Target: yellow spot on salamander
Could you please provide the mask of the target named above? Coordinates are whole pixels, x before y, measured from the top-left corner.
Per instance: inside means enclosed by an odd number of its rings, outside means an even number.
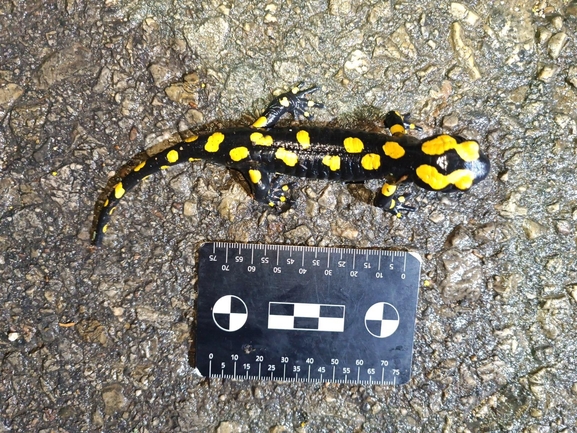
[[[425,164],[420,166],[416,169],[416,173],[420,180],[429,185],[433,190],[441,190],[450,185],[454,185],[461,190],[467,190],[473,185],[474,175],[470,170],[462,169],[456,170],[446,175],[441,174],[435,167]]]
[[[286,185],[284,185],[281,187],[282,191],[286,192],[289,191],[289,186],[285,184]]]
[[[304,130],[301,130],[297,132],[296,137],[297,141],[301,146],[304,149],[308,149],[310,146],[310,136],[308,132]]]
[[[380,167],[381,163],[380,159],[380,155],[372,153],[371,153],[364,155],[361,160],[361,166],[366,170],[376,170]]]
[[[403,134],[405,133],[405,129],[403,125],[397,124],[396,125],[392,125],[389,129],[392,135],[393,134]]]
[[[185,138],[184,141],[188,143],[196,141],[198,139],[198,135],[192,135],[192,136]]]
[[[117,199],[123,198],[121,197],[125,194],[125,190],[123,187],[122,182],[120,182],[114,187],[114,191],[115,197]]]
[[[284,107],[289,107],[290,103],[290,102],[287,97],[282,97],[284,98],[279,99],[278,103]]]
[[[258,170],[249,170],[249,176],[252,183],[255,184],[259,183],[262,177],[262,175],[260,171]]]
[[[427,141],[422,144],[422,151],[428,155],[441,155],[449,150],[454,149],[461,158],[465,161],[476,161],[479,157],[479,144],[475,141],[466,141],[458,144],[454,137],[447,135],[441,135],[437,137]]]
[[[252,125],[253,127],[258,128],[264,127],[267,123],[267,118],[264,116],[260,116]]]
[[[255,132],[250,135],[250,139],[255,145],[266,146],[271,146],[273,142],[273,138],[269,135],[263,135],[263,134],[259,132]]]
[[[346,151],[349,153],[361,153],[364,148],[363,142],[358,138],[354,137],[349,137],[345,138],[343,143]]]
[[[171,150],[167,153],[166,158],[169,163],[174,163],[178,161],[179,157],[178,152],[175,150]]]
[[[116,208],[117,207],[112,207],[109,211],[109,215],[112,215],[114,211]]]
[[[385,154],[386,155],[393,159],[398,159],[404,156],[405,155],[405,151],[403,147],[398,143],[393,141],[388,141],[390,142],[386,142],[383,146],[383,150]]]
[[[223,142],[225,137],[223,133],[219,132],[216,132],[209,136],[205,145],[205,150],[212,153],[217,152],[219,149],[220,144]]]
[[[159,168],[162,170],[164,170],[169,168],[171,166],[164,165]]]
[[[340,169],[340,165],[341,161],[339,156],[334,156],[328,155],[323,158],[322,163],[330,168],[331,171],[337,171]]]
[[[249,151],[247,147],[242,146],[231,149],[229,153],[231,159],[236,162],[246,158],[249,156]]]
[[[108,228],[108,224],[107,224],[103,226],[102,229],[102,233],[106,233]]]
[[[279,199],[281,202],[286,202],[286,200],[287,200],[285,196],[280,196]]]
[[[388,197],[392,196],[395,192],[398,186],[385,183],[382,188],[382,191],[381,191],[384,196]]]
[[[190,162],[198,161],[201,159],[199,158],[195,158],[191,157],[187,160]]]
[[[278,159],[282,160],[287,166],[293,167],[297,164],[298,160],[298,157],[296,153],[291,151],[287,151],[284,147],[279,147],[275,153],[275,157]]]
[[[109,201],[107,198],[106,201],[104,203],[103,207],[107,207],[109,203]]]
[[[133,171],[137,172],[141,170],[146,164],[146,161],[144,161],[142,162],[133,169]]]

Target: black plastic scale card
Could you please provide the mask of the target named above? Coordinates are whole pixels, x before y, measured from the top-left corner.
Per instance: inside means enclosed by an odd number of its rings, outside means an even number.
[[[207,243],[202,246],[199,253],[197,330],[196,335],[196,366],[204,376],[239,379],[265,379],[398,385],[408,381],[410,376],[421,261],[416,253],[393,251],[227,243]]]

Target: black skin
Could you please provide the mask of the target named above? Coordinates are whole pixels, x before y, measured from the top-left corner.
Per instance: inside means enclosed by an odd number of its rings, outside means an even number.
[[[436,136],[421,140],[406,134],[406,130],[421,130],[409,121],[409,116],[392,111],[386,114],[384,124],[391,131],[391,135],[331,128],[298,126],[285,128],[274,127],[279,119],[288,113],[297,118],[312,119],[311,108],[322,108],[323,104],[311,100],[308,96],[317,91],[317,87],[301,90],[299,85],[275,98],[251,127],[233,128],[202,135],[193,140],[186,140],[148,158],[123,177],[108,194],[105,202],[96,213],[92,243],[100,246],[112,212],[124,194],[150,175],[170,166],[195,159],[203,159],[240,171],[248,181],[254,200],[281,211],[287,210],[291,204],[290,192],[292,184],[281,184],[278,174],[308,178],[359,182],[370,179],[384,179],[385,183],[374,199],[374,205],[400,218],[402,213],[414,211],[413,207],[405,205],[406,196],[397,194],[397,184],[406,181],[413,182],[424,189],[446,192],[465,190],[484,179],[489,172],[490,164],[486,156],[480,151],[477,159],[464,161],[454,149],[443,150],[441,154],[427,154],[420,149],[427,140],[435,140]],[[471,183],[464,188],[452,183],[435,188],[419,177],[417,167],[436,167],[440,177],[465,170],[471,173]],[[389,156],[385,151],[385,143],[392,144],[403,150],[403,156]],[[360,148],[347,147],[347,140],[356,140],[361,143]],[[461,137],[442,135],[457,143],[467,141]],[[371,156],[377,158],[378,164],[368,165],[365,159]],[[297,133],[306,133],[306,140],[301,139]]]

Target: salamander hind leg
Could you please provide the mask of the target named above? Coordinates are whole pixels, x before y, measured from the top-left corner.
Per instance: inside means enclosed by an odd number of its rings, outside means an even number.
[[[253,167],[247,170],[242,172],[251,187],[254,199],[260,203],[264,204],[281,212],[288,210],[291,206],[292,202],[291,197],[291,189],[290,184],[282,184],[278,177],[274,177],[261,168]]]
[[[404,204],[408,195],[401,195],[397,193],[397,185],[395,184],[386,182],[376,196],[374,201],[374,205],[381,208],[390,213],[398,218],[402,218],[403,212],[411,212],[415,210],[415,208]]]
[[[407,130],[413,130],[422,131],[422,128],[409,121],[410,117],[410,113],[405,114],[403,115],[396,111],[389,111],[385,116],[384,125],[390,130],[391,134],[396,135],[405,135]]]
[[[279,178],[272,179],[270,188],[266,199],[268,206],[276,209],[277,211],[282,212],[288,211],[292,207],[292,202],[291,189],[292,183],[287,184],[283,184]]]
[[[301,90],[302,83],[300,83],[289,91],[281,94],[270,103],[263,114],[251,125],[256,128],[272,128],[285,113],[290,113],[296,118],[303,118],[312,119],[311,108],[323,108],[324,104],[309,99],[308,95],[317,91],[318,87],[312,87],[307,89]]]

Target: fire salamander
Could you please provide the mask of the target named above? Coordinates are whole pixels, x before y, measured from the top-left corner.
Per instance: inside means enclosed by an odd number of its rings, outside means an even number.
[[[323,108],[322,104],[307,98],[317,87],[301,90],[299,85],[275,98],[251,127],[225,129],[188,138],[153,156],[136,166],[116,184],[95,218],[95,228],[92,239],[94,245],[100,244],[107,229],[112,213],[123,196],[140,182],[152,174],[182,162],[203,159],[240,171],[249,183],[255,200],[282,211],[290,207],[290,186],[279,182],[277,173],[305,178],[359,182],[371,179],[384,179],[384,184],[375,197],[374,204],[399,217],[405,212],[415,210],[405,204],[405,197],[397,192],[398,183],[410,181],[427,190],[447,192],[466,191],[486,177],[490,169],[490,161],[481,151],[478,142],[457,136],[443,134],[421,139],[405,134],[407,129],[421,129],[408,122],[408,115],[403,116],[393,110],[385,116],[385,125],[392,135],[318,127],[274,127],[283,114],[290,113],[295,117],[311,118],[310,108]]]

